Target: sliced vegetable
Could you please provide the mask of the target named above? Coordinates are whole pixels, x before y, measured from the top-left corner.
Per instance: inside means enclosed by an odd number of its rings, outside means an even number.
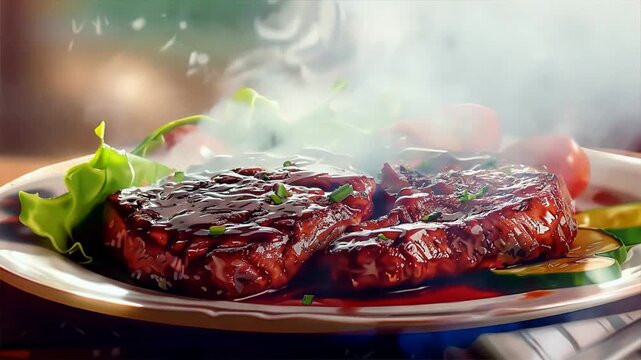
[[[582,258],[594,255],[610,257],[614,259],[621,264],[627,259],[627,252],[625,247],[619,240],[610,234],[600,229],[580,228],[572,244],[572,247],[567,256],[573,258]]]
[[[209,234],[213,236],[222,235],[225,233],[226,229],[227,228],[223,225],[220,225],[216,226],[211,226],[209,229]]]
[[[99,205],[103,203],[108,196],[117,191],[132,186],[145,186],[171,174],[173,170],[161,164],[138,156],[114,149],[103,142],[105,126],[103,122],[94,130],[100,141],[100,145],[92,159],[85,163],[79,164],[68,170],[64,178],[65,185],[68,190],[66,194],[53,198],[42,198],[37,194],[32,194],[24,192],[19,193],[21,205],[20,221],[38,235],[48,238],[57,251],[69,254],[79,251],[86,261],[91,261],[91,257],[85,253],[82,244],[72,240],[72,231],[77,226]]]
[[[143,157],[145,157],[152,151],[159,146],[165,143],[165,136],[175,129],[187,125],[200,123],[206,121],[213,121],[213,119],[203,115],[198,115],[172,121],[155,130],[142,141],[135,149],[131,151],[131,154]]]
[[[545,261],[540,263],[524,265],[503,269],[495,269],[491,270],[492,274],[498,277],[497,284],[501,285],[543,289],[548,288],[557,288],[579,286],[600,283],[610,281],[621,277],[621,270],[618,262],[612,258],[595,256],[596,257],[578,258],[562,258]]]
[[[576,214],[576,219],[579,226],[586,226],[598,228],[620,228],[641,226],[641,202],[637,202],[588,210]]]
[[[350,184],[344,184],[337,189],[332,192],[329,196],[329,200],[332,202],[337,203],[342,201],[353,194],[353,186]]]
[[[613,235],[619,239],[627,247],[641,244],[641,202],[631,203],[607,207],[593,209],[576,214],[576,219],[579,226],[587,227],[600,228]]]
[[[603,230],[613,235],[619,239],[625,246],[629,247],[641,244],[641,225],[636,227],[620,228],[607,228]]]

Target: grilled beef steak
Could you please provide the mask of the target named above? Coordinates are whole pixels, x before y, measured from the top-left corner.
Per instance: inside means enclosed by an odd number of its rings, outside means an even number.
[[[257,168],[237,169],[198,180],[190,180],[179,183],[171,182],[155,187],[125,189],[109,197],[106,204],[104,244],[125,263],[132,276],[139,281],[168,290],[197,297],[228,298],[241,297],[284,286],[293,277],[308,258],[343,233],[347,226],[359,223],[371,213],[374,179],[337,170],[316,172],[293,167],[288,167],[272,172]],[[329,200],[328,194],[343,185],[352,185],[354,193],[341,201]]]
[[[475,169],[445,172],[426,176],[410,171],[385,165],[378,200],[384,203],[377,205],[386,215],[350,227],[347,233],[331,243],[319,260],[326,265],[334,284],[344,289],[360,289],[393,287],[401,285],[415,285],[437,277],[460,274],[475,269],[506,266],[534,259],[560,257],[567,253],[577,231],[570,197],[564,184],[556,175],[523,167],[514,167],[499,169]]]

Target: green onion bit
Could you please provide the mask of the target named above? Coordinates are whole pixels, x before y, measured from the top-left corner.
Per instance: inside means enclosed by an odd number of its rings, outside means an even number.
[[[226,227],[221,225],[222,226],[211,226],[209,229],[209,234],[212,236],[222,235],[225,233],[226,229]]]
[[[312,305],[314,299],[314,295],[306,294],[305,294],[302,299],[302,304],[305,305]]]
[[[289,195],[288,191],[282,183],[279,183],[274,186],[274,191],[276,195],[282,199],[287,198]]]
[[[279,205],[283,203],[283,201],[278,195],[274,194],[270,194],[269,193],[268,198],[272,200],[272,201],[275,205]]]
[[[481,198],[482,197],[487,193],[489,189],[489,185],[487,184],[486,184],[478,191],[474,193],[471,193],[466,189],[463,193],[459,198],[460,202],[464,203],[472,200]]]
[[[442,214],[443,213],[439,211],[435,211],[431,213],[422,217],[421,216],[421,221],[426,222],[434,221],[435,220],[439,218]]]
[[[331,202],[337,203],[342,201],[353,194],[354,193],[353,186],[350,184],[344,184],[332,192],[328,197]]]

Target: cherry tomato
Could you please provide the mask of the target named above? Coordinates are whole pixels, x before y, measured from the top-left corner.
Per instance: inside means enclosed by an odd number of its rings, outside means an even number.
[[[399,145],[406,147],[420,147],[462,152],[497,151],[501,143],[501,129],[497,114],[494,110],[478,104],[456,104],[445,107],[424,119],[416,120],[401,120],[395,125],[394,130],[404,138],[404,143]]]
[[[583,150],[572,138],[565,135],[556,134],[528,138],[517,142],[509,146],[502,151],[500,155],[501,158],[510,162],[539,167],[545,166],[550,171],[562,177],[569,191],[573,198],[577,197],[587,188],[590,177],[590,165],[587,156]]]
[[[178,127],[174,129],[168,133],[164,135],[165,142],[165,146],[169,149],[173,148],[176,144],[188,134],[192,133],[196,131],[197,127],[196,125],[183,125],[185,126]]]
[[[224,153],[230,151],[225,144],[218,140],[198,130],[197,125],[185,125],[174,129],[164,136],[165,142],[160,148],[153,150],[159,155],[165,155],[174,150],[178,152],[187,159],[195,159],[204,156],[201,149],[206,148],[214,153]]]

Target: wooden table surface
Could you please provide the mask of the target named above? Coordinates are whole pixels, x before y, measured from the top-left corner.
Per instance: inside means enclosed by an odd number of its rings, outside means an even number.
[[[0,154],[0,186],[20,176],[44,166],[66,160],[66,158],[56,157],[52,157],[20,156],[9,156]]]

